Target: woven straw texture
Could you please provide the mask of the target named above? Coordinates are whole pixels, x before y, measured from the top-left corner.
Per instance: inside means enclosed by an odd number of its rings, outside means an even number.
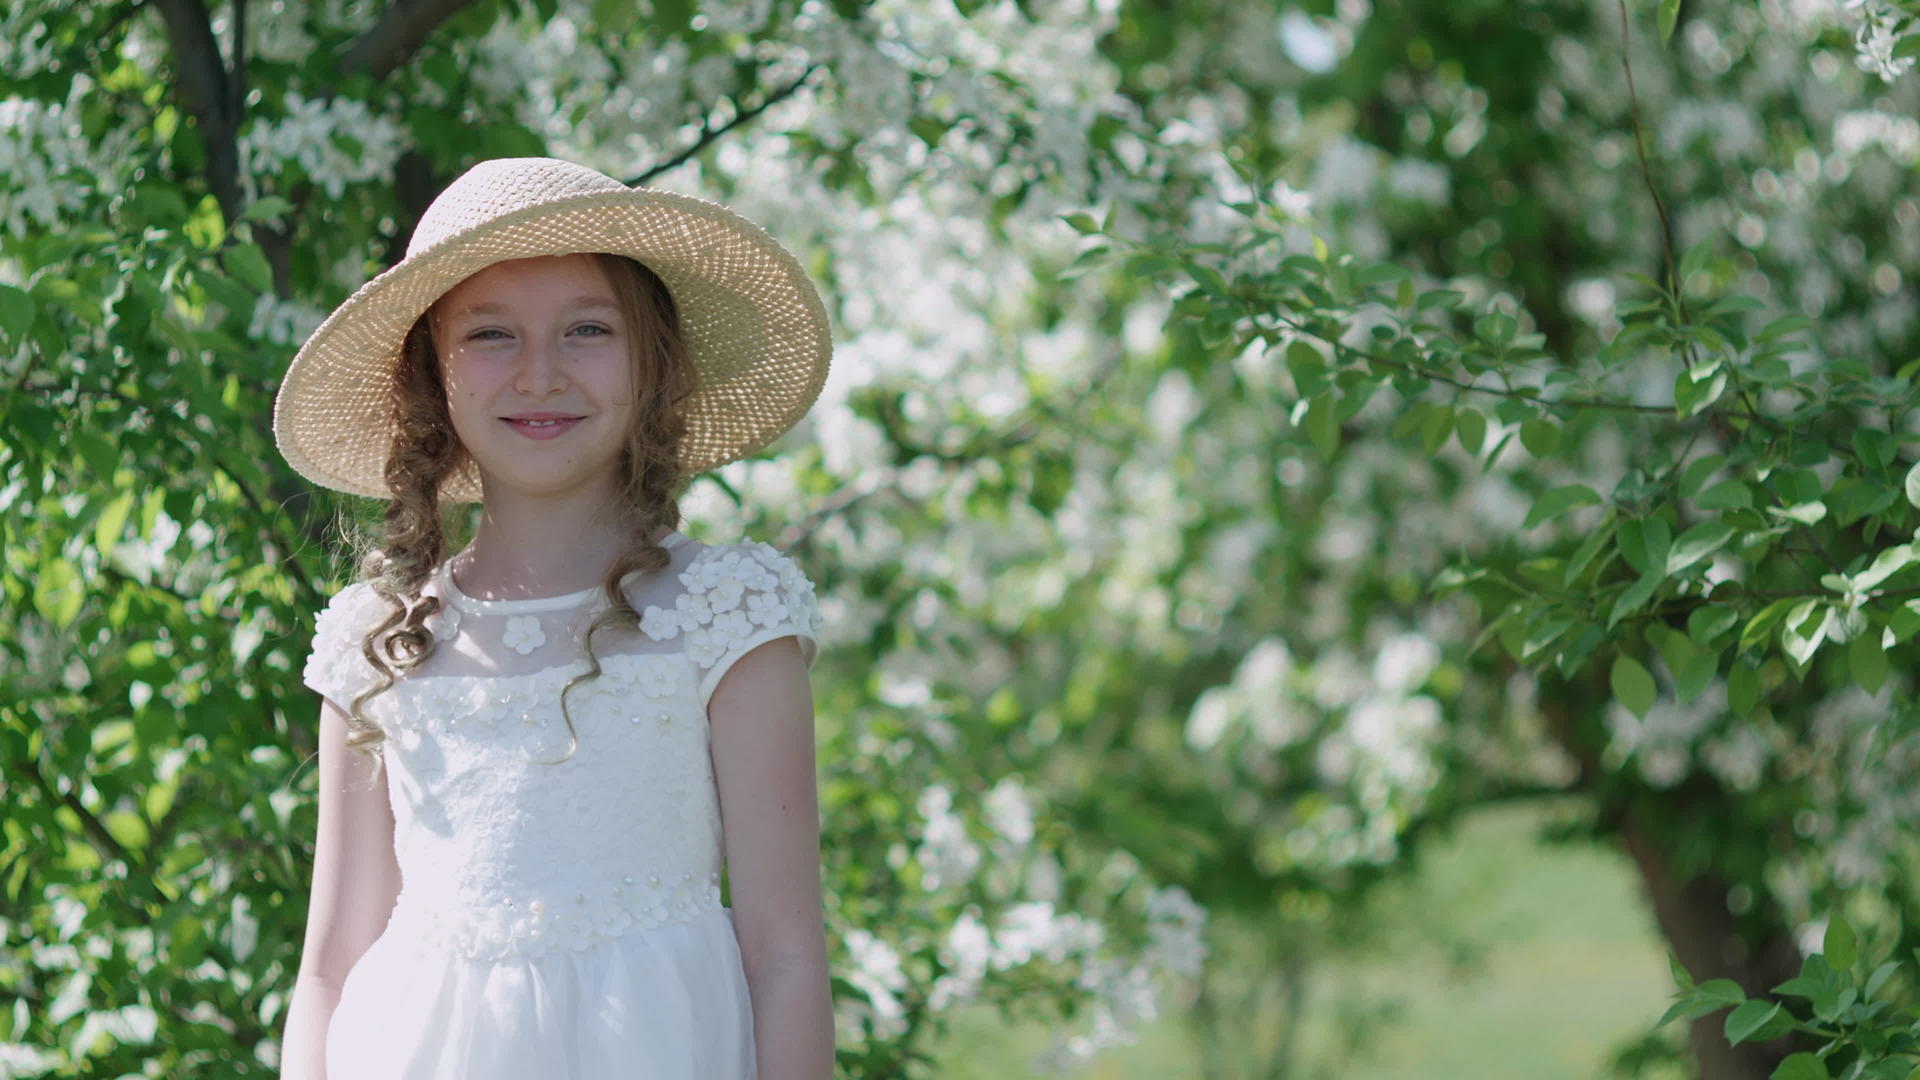
[[[404,260],[364,284],[325,319],[292,359],[276,397],[273,426],[279,450],[297,472],[319,486],[373,498],[391,498],[383,472],[392,437],[390,403],[392,376],[406,332],[432,303],[459,282],[498,260],[602,251],[634,257],[658,274],[673,294],[702,388],[692,397],[681,465],[691,474],[761,450],[805,417],[823,387],[831,358],[830,330],[821,297],[797,260],[764,230],[721,204],[655,188],[631,188],[590,168],[552,158],[513,158],[484,161],[457,178],[429,207],[413,232]],[[463,502],[481,501],[480,477],[471,462],[442,486],[442,498]]]

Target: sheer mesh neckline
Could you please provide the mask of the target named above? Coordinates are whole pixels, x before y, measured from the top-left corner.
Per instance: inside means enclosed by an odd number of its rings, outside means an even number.
[[[457,586],[450,571],[449,560],[441,565],[437,572],[438,579],[445,590],[445,596],[456,607],[473,614],[510,614],[558,610],[575,606],[602,592],[601,586],[597,585],[565,594],[543,597],[485,600],[469,596]],[[671,550],[686,542],[688,538],[677,530],[668,533],[661,541],[662,546]]]

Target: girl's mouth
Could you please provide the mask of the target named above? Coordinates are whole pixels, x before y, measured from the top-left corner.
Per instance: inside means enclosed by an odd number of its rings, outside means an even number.
[[[555,438],[569,430],[584,418],[576,418],[553,420],[529,421],[502,418],[504,422],[523,436],[538,440],[543,440]]]

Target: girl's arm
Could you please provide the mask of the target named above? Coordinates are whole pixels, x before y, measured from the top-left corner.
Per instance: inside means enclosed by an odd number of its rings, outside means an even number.
[[[708,713],[733,913],[752,1004],[758,1080],[831,1080],[834,1068],[834,1027],[826,963],[811,687],[796,639],[787,635],[757,646],[735,662],[712,692]]]
[[[308,918],[299,972],[289,1005],[281,1053],[282,1080],[325,1080],[324,1049],[326,1032],[347,973],[386,926],[400,888],[400,875],[393,848],[394,822],[384,775],[376,776],[366,755],[346,747],[347,717],[333,702],[323,697],[319,728],[319,793],[316,844]]]

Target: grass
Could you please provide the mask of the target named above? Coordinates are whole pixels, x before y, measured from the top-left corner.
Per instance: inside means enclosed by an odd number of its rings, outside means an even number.
[[[1664,949],[1625,856],[1605,849],[1543,845],[1534,838],[1538,827],[1564,808],[1532,803],[1484,810],[1446,839],[1429,847],[1419,871],[1370,903],[1368,917],[1380,919],[1391,951],[1348,959],[1327,956],[1314,971],[1295,1071],[1283,1075],[1351,1080],[1599,1080],[1615,1046],[1645,1031],[1668,1004],[1670,987]],[[1030,1075],[1027,1063],[1048,1041],[1043,1025],[1006,1026],[989,1009],[956,1012],[952,1036],[932,1048],[948,1080],[989,1080]],[[1200,1049],[1182,1015],[1171,1008],[1132,1046],[1105,1051],[1083,1075],[1100,1080],[1139,1080],[1202,1076]],[[1337,1048],[1337,1002],[1385,1004],[1391,1011],[1364,1026],[1363,1053],[1343,1061]]]

